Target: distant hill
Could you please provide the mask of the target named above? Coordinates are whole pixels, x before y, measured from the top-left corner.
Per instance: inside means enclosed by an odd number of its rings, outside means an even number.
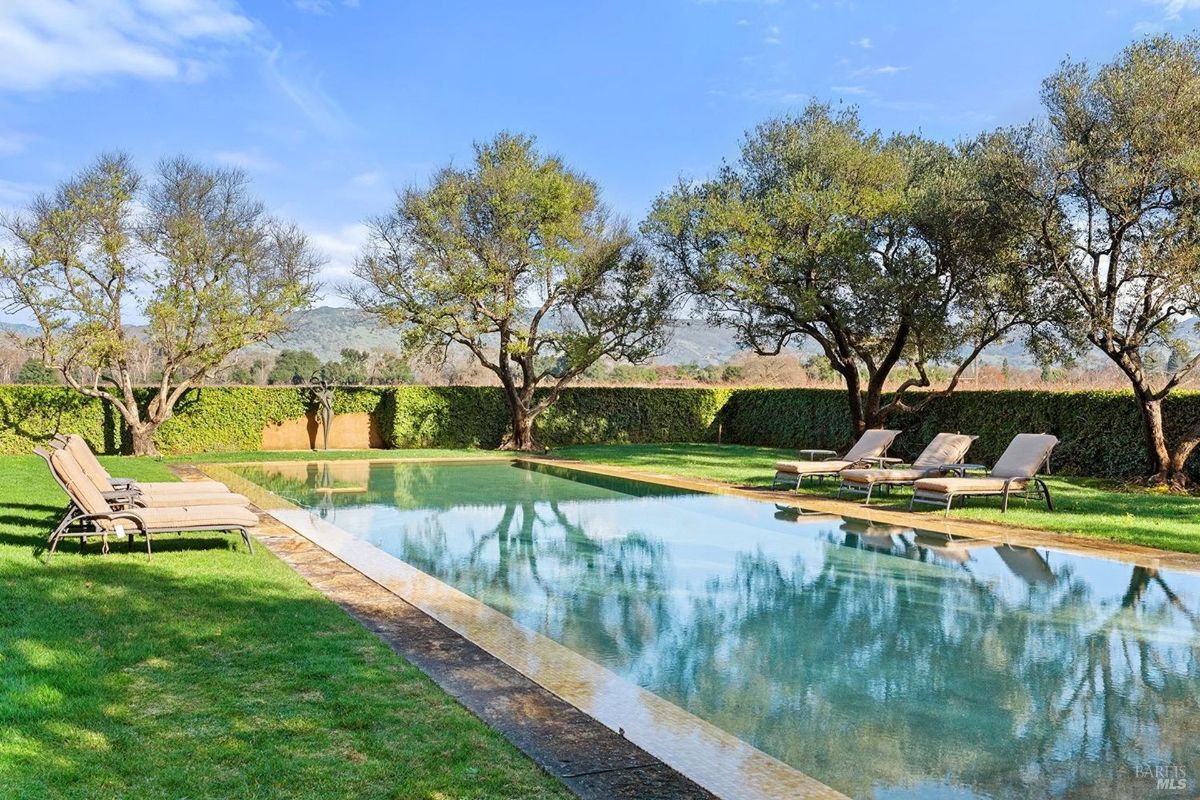
[[[361,350],[399,351],[401,347],[400,333],[395,329],[381,324],[374,318],[359,309],[322,306],[294,314],[291,319],[292,331],[269,342],[246,349],[247,355],[275,353],[285,349],[309,350],[325,361],[338,359],[341,349],[349,347]],[[682,319],[674,322],[671,341],[666,350],[654,363],[671,366],[692,363],[704,366],[725,364],[742,351],[731,331],[710,325],[702,320]],[[1036,362],[1020,343],[1006,343],[988,348],[980,359],[980,366],[998,366],[1007,360],[1011,368],[1020,370],[1037,368]],[[0,321],[0,331],[9,331],[20,336],[33,336],[38,330],[31,325]],[[1184,324],[1178,334],[1192,342],[1192,347],[1200,347],[1200,336],[1192,326]],[[1107,365],[1101,353],[1091,350],[1084,359],[1088,364]],[[800,353],[816,354],[820,351],[813,343],[805,343],[799,349]]]
[[[248,348],[247,352],[279,351],[285,349],[302,349],[311,351],[323,360],[336,359],[343,348],[350,347],[361,350],[399,350],[401,346],[400,335],[396,329],[380,324],[371,316],[357,309],[329,307],[318,307],[295,315],[291,319],[293,331],[266,344]],[[725,363],[740,351],[731,333],[695,320],[679,320],[674,325],[672,341],[667,350],[655,363],[673,365],[692,363],[712,365]]]

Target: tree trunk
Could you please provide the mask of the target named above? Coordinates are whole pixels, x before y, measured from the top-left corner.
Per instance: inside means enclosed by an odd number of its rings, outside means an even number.
[[[852,437],[856,440],[864,433],[868,426],[868,419],[863,406],[863,399],[860,389],[860,382],[856,368],[852,364],[853,372],[843,372],[843,377],[846,382],[847,397],[852,429]]]
[[[154,439],[154,434],[157,428],[157,424],[146,423],[130,424],[130,431],[133,456],[155,456],[159,455]]]
[[[540,449],[534,439],[533,432],[534,417],[530,415],[528,410],[519,403],[512,403],[510,407],[510,418],[511,430],[508,436],[501,444],[501,449],[523,452],[535,452]]]
[[[1135,392],[1142,421],[1145,443],[1152,470],[1150,482],[1185,489],[1191,482],[1183,470],[1183,462],[1190,453],[1182,453],[1182,458],[1173,457],[1166,439],[1163,420],[1162,400],[1154,399],[1135,387]]]

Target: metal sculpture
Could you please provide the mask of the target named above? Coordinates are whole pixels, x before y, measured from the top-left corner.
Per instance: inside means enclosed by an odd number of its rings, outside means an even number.
[[[315,372],[311,377],[309,382],[311,391],[321,413],[323,437],[323,449],[327,451],[329,435],[333,414],[334,384],[320,372]]]

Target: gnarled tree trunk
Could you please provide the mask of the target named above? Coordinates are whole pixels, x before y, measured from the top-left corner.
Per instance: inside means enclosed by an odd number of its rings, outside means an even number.
[[[501,445],[501,449],[522,452],[535,452],[541,449],[534,440],[533,430],[534,416],[519,402],[510,405],[510,421],[511,429],[508,435]]]
[[[136,456],[155,456],[159,455],[154,438],[158,423],[141,422],[134,424],[128,422],[131,440],[132,454]]]

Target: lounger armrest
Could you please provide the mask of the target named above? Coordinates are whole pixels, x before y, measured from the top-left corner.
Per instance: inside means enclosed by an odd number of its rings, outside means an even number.
[[[122,478],[110,478],[109,482],[113,487],[115,489],[122,490],[120,489],[140,491],[137,487],[137,483],[134,479]]]
[[[137,530],[144,532],[146,528],[144,521],[136,512],[129,510],[117,510],[113,511],[94,514],[87,514],[76,517],[74,521],[95,521],[106,520],[115,522],[124,519],[131,521]]]
[[[135,502],[139,496],[137,493],[126,489],[120,489],[101,493],[106,501],[113,503],[127,504]]]

